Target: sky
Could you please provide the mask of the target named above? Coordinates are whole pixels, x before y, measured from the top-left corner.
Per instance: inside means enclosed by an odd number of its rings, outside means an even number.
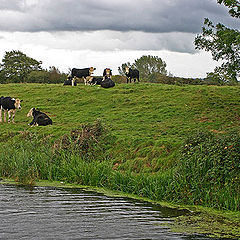
[[[203,51],[195,50],[194,41],[196,35],[200,33],[204,18],[208,18],[215,23],[222,23],[231,28],[239,28],[239,21],[229,16],[228,9],[224,6],[217,4],[217,0],[0,0],[0,61],[6,51],[19,50],[28,56],[43,62],[42,67],[47,68],[54,66],[67,73],[72,68],[83,68],[92,66],[96,68],[95,75],[101,75],[104,68],[109,67],[113,70],[113,74],[118,74],[118,67],[127,62],[132,63],[143,55],[150,55],[157,56],[166,62],[168,72],[179,77],[205,77],[207,72],[213,71],[220,63],[213,61],[210,53]]]

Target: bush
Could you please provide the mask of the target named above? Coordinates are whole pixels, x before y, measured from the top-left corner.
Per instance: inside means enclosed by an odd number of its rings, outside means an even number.
[[[76,152],[82,158],[86,160],[92,160],[96,159],[101,160],[105,160],[107,157],[108,159],[107,150],[114,146],[114,137],[110,134],[108,130],[98,118],[93,124],[89,124],[83,125],[81,129],[76,129],[72,130],[70,134],[66,134],[59,139],[55,141],[54,145],[54,149],[55,153],[60,153],[64,151]]]
[[[222,208],[236,210],[240,210],[240,165],[240,135],[236,133],[220,135],[214,135],[213,133],[205,132],[199,132],[189,136],[180,151],[180,162],[177,173],[175,175],[175,180],[177,195],[181,196],[187,203],[202,204],[208,204],[218,208]]]

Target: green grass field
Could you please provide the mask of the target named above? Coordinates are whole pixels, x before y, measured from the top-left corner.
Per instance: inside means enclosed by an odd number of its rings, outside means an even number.
[[[192,86],[188,85],[180,86],[141,83],[139,84],[117,84],[113,89],[104,89],[100,87],[79,85],[75,87],[50,84],[11,84],[1,85],[0,95],[13,97],[22,99],[22,110],[16,113],[15,124],[0,123],[0,137],[1,149],[0,164],[2,177],[12,177],[21,182],[21,175],[32,173],[36,179],[61,180],[95,186],[100,186],[148,197],[153,199],[204,205],[218,208],[235,210],[239,209],[239,194],[232,196],[231,200],[221,199],[221,203],[213,202],[220,196],[216,195],[212,196],[210,189],[205,198],[205,191],[193,193],[197,187],[186,189],[172,177],[179,167],[179,150],[183,145],[187,137],[191,137],[197,130],[211,133],[217,136],[232,133],[240,134],[240,87],[230,86],[219,87],[215,86]],[[104,124],[110,131],[114,138],[113,142],[108,143],[107,156],[104,161],[94,162],[81,159],[73,152],[70,158],[67,154],[61,157],[52,158],[50,145],[45,148],[34,143],[30,147],[21,136],[29,132],[50,139],[51,144],[65,134],[69,134],[72,129],[81,129],[82,124],[94,123],[97,119],[101,119]],[[44,127],[31,127],[27,125],[32,119],[25,117],[32,106],[50,115],[53,121],[53,125]],[[183,200],[180,196],[185,191],[188,197]],[[229,194],[228,190],[223,189],[222,195]],[[230,165],[235,168],[240,166]],[[231,180],[235,185],[236,180]],[[49,158],[55,161],[49,162]],[[220,185],[215,189],[221,189]],[[176,182],[174,187],[172,181]]]

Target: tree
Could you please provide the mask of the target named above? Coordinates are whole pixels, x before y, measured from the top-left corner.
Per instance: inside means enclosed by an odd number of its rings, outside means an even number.
[[[148,78],[151,74],[155,73],[159,73],[165,75],[167,75],[166,64],[161,58],[157,56],[153,56],[149,55],[147,56],[145,55],[140,58],[135,60],[135,61],[133,64],[127,63],[122,64],[122,66],[118,68],[121,75],[126,75],[124,74],[125,70],[124,71],[126,65],[132,68],[138,69],[142,78]]]
[[[238,18],[240,18],[240,7],[239,0],[220,0],[216,1],[220,4],[222,4],[222,3],[229,8],[230,8],[229,13],[232,16]]]
[[[2,61],[1,68],[1,72],[4,76],[6,80],[6,82],[24,82],[30,72],[39,70],[43,69],[41,67],[42,62],[29,57],[25,54],[20,51],[12,50],[14,51],[5,52],[5,54]]]
[[[223,63],[220,67],[216,67],[213,73],[208,73],[206,77],[211,78],[218,79],[219,83],[223,84],[227,82],[236,83],[238,78],[240,74],[240,32],[236,29],[231,29],[219,23],[215,25],[207,18],[204,21],[204,25],[202,28],[202,34],[198,35],[195,39],[195,49],[204,49],[211,52],[213,59],[217,61],[222,59]],[[229,14],[234,17],[238,18],[240,10],[237,6],[237,1],[233,0],[218,0],[218,3],[223,3],[230,8]]]

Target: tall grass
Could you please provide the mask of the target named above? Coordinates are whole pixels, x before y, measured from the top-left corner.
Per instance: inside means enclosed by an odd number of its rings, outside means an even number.
[[[240,154],[239,148],[240,138],[239,134],[234,134],[218,137],[212,134],[202,132],[190,136],[183,145],[179,154],[180,161],[174,167],[154,173],[139,172],[139,173],[129,170],[124,171],[116,166],[116,159],[108,157],[111,151],[103,152],[94,159],[92,158],[92,154],[83,155],[76,146],[77,142],[69,142],[69,147],[55,149],[55,145],[34,135],[29,140],[18,136],[11,144],[7,143],[0,144],[0,171],[1,177],[9,177],[24,183],[32,184],[39,179],[64,181],[65,182],[106,188],[149,198],[154,200],[169,201],[179,203],[204,205],[213,207],[219,209],[240,210],[239,201],[240,203],[240,177],[239,179],[240,166],[239,162]],[[106,145],[106,138],[99,138],[97,144],[91,146],[88,150],[90,153],[96,151],[102,143],[103,139]],[[88,138],[84,140],[91,142],[93,140]],[[110,150],[114,151],[114,147]]]

